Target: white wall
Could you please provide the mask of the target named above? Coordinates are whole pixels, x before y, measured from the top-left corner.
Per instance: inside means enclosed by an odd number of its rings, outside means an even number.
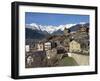
[[[12,81],[14,80],[10,78],[11,58],[11,2],[15,0],[1,0],[0,3],[0,81]],[[34,81],[48,81],[46,80],[50,81],[52,80],[56,81],[60,80],[58,81],[99,81],[100,79],[100,74],[96,75],[90,75],[74,76],[70,76],[60,77],[46,78],[34,79]],[[92,5],[97,6],[99,7],[99,8],[98,10],[100,10],[100,7],[99,5],[100,5],[100,0],[21,0],[21,1],[30,1],[30,2],[34,1],[35,2],[40,2],[49,3],[47,2],[52,3],[67,4],[83,5],[94,6]],[[26,81],[33,81],[33,79],[26,79]],[[98,26],[98,30],[100,30],[100,23]],[[98,22],[99,20],[100,22],[100,15],[99,16],[98,18],[99,18]],[[99,40],[100,42],[100,38],[99,36]],[[98,56],[99,58],[100,56],[99,54]],[[100,68],[100,64],[99,62],[99,66]],[[98,61],[100,61],[100,58],[99,59]],[[99,11],[99,15],[100,13],[100,11]],[[100,50],[99,52],[98,54],[100,53]],[[15,1],[20,1],[18,0]],[[100,44],[99,42],[98,45]],[[100,35],[100,32],[99,33]],[[99,71],[100,73],[100,70]]]

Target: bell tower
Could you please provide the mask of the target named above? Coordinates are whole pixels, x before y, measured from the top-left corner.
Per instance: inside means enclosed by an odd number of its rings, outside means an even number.
[[[64,30],[64,34],[65,36],[69,35],[69,28],[68,30],[65,26]]]

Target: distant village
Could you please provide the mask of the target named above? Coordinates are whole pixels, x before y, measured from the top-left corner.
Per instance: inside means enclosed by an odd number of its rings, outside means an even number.
[[[30,43],[26,43],[25,48],[25,67],[27,68],[42,67],[48,67],[61,66],[65,66],[62,64],[58,64],[61,62],[59,61],[66,57],[72,57],[73,52],[74,53],[78,55],[85,55],[89,56],[89,42],[90,44],[89,39],[89,28],[85,27],[79,27],[79,29],[77,31],[73,32],[72,32],[68,29],[65,27],[64,31],[63,29],[63,34],[59,35],[52,35],[47,37],[47,38],[34,42],[31,39]]]

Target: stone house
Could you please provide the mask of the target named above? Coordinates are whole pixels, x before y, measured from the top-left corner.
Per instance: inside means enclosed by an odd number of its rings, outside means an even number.
[[[46,53],[47,59],[51,59],[54,58],[60,60],[58,59],[62,59],[63,55],[66,55],[67,53],[67,52],[64,48],[60,47],[56,47],[58,48],[54,48],[51,50],[46,51]]]
[[[25,51],[28,52],[30,51],[30,49],[29,45],[25,45]]]
[[[25,64],[26,62],[26,68],[38,67],[42,67],[46,66],[46,52],[44,51],[37,51],[33,52],[28,52],[30,53],[25,56],[25,62],[26,60]]]
[[[37,43],[37,50],[39,51],[43,51],[46,50],[44,51],[49,50],[51,49],[51,42],[39,42],[41,43]]]
[[[43,51],[44,49],[44,43],[38,43],[37,46],[37,50],[39,51]]]
[[[46,42],[45,44],[44,42],[44,47],[45,51],[48,50],[52,49],[51,48],[51,42]]]
[[[69,44],[69,52],[81,52],[81,44],[78,42],[74,40],[72,40]]]
[[[63,33],[64,31],[64,35],[67,36],[69,35],[70,31],[70,30],[65,27]]]
[[[69,52],[76,52],[81,53],[79,52],[87,54],[89,53],[89,41],[85,39],[82,39],[78,40],[72,40],[69,44]]]

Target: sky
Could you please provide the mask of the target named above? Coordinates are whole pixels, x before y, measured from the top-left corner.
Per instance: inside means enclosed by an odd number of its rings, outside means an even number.
[[[29,24],[34,23],[41,25],[51,25],[56,26],[64,24],[73,24],[83,22],[89,23],[89,16],[87,15],[81,15],[67,14],[60,14],[56,13],[58,14],[52,13],[39,13],[29,12],[25,12],[25,24]]]

